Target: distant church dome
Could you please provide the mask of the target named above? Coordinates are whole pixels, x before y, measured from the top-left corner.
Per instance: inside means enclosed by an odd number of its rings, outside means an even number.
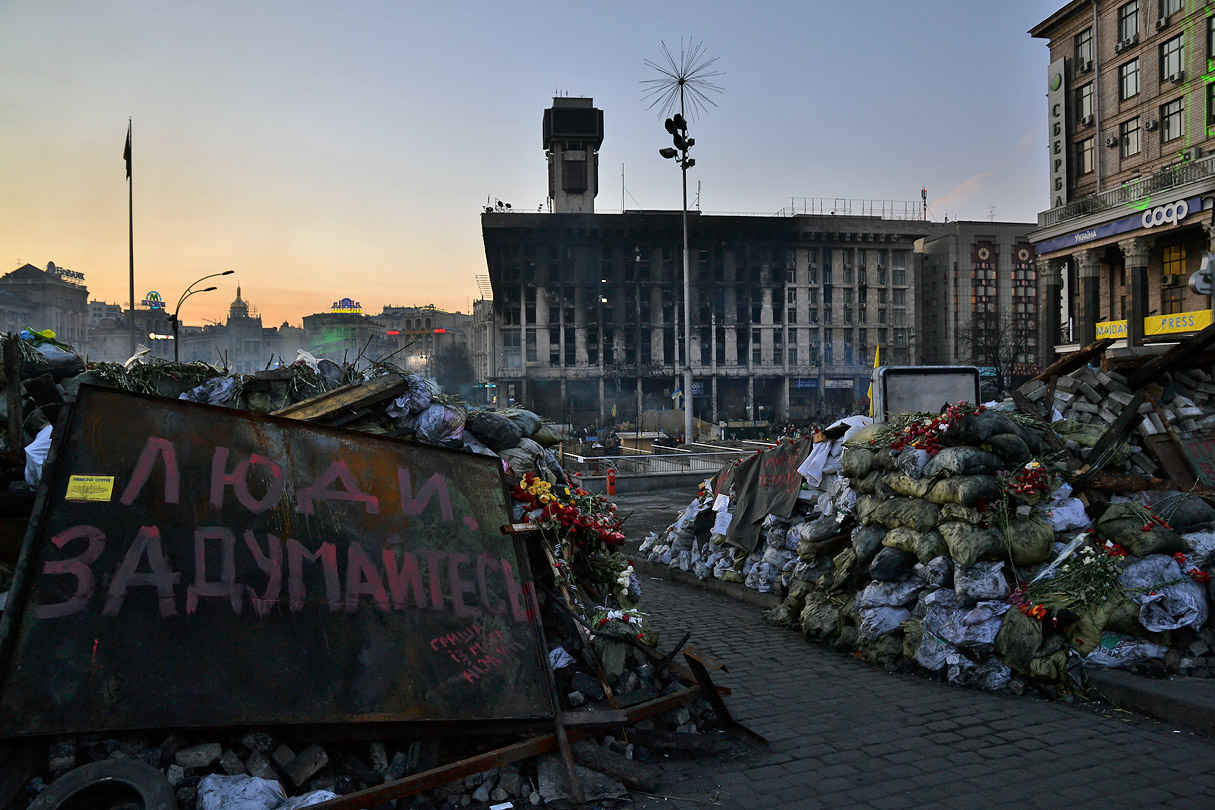
[[[239,284],[238,286],[236,299],[230,304],[229,318],[242,317],[248,317],[249,311],[248,304],[242,301]]]

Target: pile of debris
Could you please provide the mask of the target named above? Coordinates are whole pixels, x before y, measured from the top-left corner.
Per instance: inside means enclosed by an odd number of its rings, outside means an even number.
[[[681,643],[663,655],[640,603],[640,583],[620,549],[625,537],[612,504],[575,486],[551,450],[562,437],[536,414],[522,409],[499,411],[470,409],[420,376],[382,365],[361,369],[304,354],[292,365],[244,376],[204,364],[130,361],[126,364],[86,364],[66,347],[10,337],[5,339],[6,379],[10,448],[24,447],[27,462],[8,474],[14,492],[37,482],[59,411],[70,404],[84,383],[286,417],[498,457],[511,485],[515,523],[508,528],[528,546],[531,568],[525,581],[534,586],[558,713],[556,733],[519,742],[523,730],[462,732],[439,737],[428,731],[370,738],[376,730],[350,728],[331,734],[280,727],[221,732],[168,728],[153,736],[120,732],[0,741],[0,807],[55,807],[65,784],[80,780],[83,767],[93,779],[116,778],[107,769],[127,769],[119,777],[161,787],[163,778],[181,806],[217,810],[233,795],[253,802],[243,806],[285,810],[366,790],[362,806],[443,807],[544,805],[561,808],[583,800],[627,804],[627,788],[654,789],[656,773],[645,763],[673,751],[711,751],[728,744],[724,732],[738,732],[709,677],[713,662]],[[18,543],[0,546],[0,600],[9,586]],[[129,775],[136,765],[153,771],[156,777]],[[24,518],[28,520],[33,492],[26,493]],[[19,539],[24,519],[11,532]]]
[[[797,497],[757,516],[740,477],[726,469],[706,485],[672,527],[641,546],[651,560],[785,595],[768,620],[880,665],[930,672],[958,684],[1018,693],[1031,689],[1049,695],[1082,687],[1084,668],[1126,667],[1145,674],[1215,675],[1215,629],[1209,624],[1215,556],[1215,495],[1182,443],[1215,432],[1210,375],[1182,364],[1215,339],[1206,333],[1138,368],[1092,368],[1108,342],[1088,346],[1014,393],[1013,400],[981,406],[958,403],[937,414],[907,414],[876,425],[855,417],[794,454],[804,479]],[[749,547],[735,522],[747,520],[759,541]],[[807,463],[815,451],[828,460],[818,469]],[[785,452],[781,443],[760,455]]]

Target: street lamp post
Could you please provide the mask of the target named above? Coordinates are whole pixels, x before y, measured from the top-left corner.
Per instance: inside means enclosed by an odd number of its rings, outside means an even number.
[[[680,112],[665,120],[665,127],[672,137],[674,148],[669,147],[659,150],[662,157],[676,160],[680,167],[682,178],[682,236],[684,319],[683,381],[685,444],[694,442],[692,400],[692,376],[690,350],[690,280],[688,234],[687,170],[695,165],[695,159],[688,156],[688,151],[695,143],[695,139],[687,137],[687,125],[683,114],[684,106],[683,88],[681,84],[680,91]]]
[[[218,288],[214,286],[196,290],[192,289],[195,285],[209,278],[230,275],[236,272],[230,269],[219,273],[208,275],[198,279],[190,284],[180,297],[170,318],[174,342],[174,362],[179,362],[179,320],[178,315],[183,302],[189,297],[198,293],[213,291]]]

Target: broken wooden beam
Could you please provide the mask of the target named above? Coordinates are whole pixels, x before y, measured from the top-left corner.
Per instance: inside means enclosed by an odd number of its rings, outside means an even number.
[[[1105,338],[1096,341],[1061,358],[1049,366],[1031,380],[1038,381],[1048,381],[1055,376],[1068,374],[1088,364],[1092,358],[1101,354],[1115,341]]]
[[[662,773],[658,767],[638,762],[592,742],[583,740],[572,745],[572,753],[575,762],[619,781],[629,788],[652,793],[656,791]]]
[[[1153,381],[1162,374],[1184,365],[1196,355],[1215,345],[1215,323],[1196,334],[1184,339],[1164,353],[1152,358],[1126,374],[1128,384],[1133,390]]]
[[[317,421],[340,415],[347,414],[388,399],[397,397],[408,389],[408,376],[397,373],[389,373],[364,382],[346,385],[273,412],[271,415],[309,421]]]

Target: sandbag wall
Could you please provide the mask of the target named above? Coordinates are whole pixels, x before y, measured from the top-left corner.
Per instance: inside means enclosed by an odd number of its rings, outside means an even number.
[[[1200,583],[1213,561],[1211,527],[1215,511],[1197,498],[1159,492],[1149,501],[1120,497],[1092,526],[1084,509],[1046,463],[1041,427],[1008,412],[954,410],[953,416],[919,418],[900,426],[876,425],[853,433],[842,456],[842,470],[856,494],[857,527],[847,548],[834,555],[802,554],[784,604],[769,613],[771,623],[798,626],[804,635],[881,664],[914,663],[958,683],[1019,692],[1034,683],[1048,692],[1069,683],[1077,665],[1124,666],[1169,657],[1172,670],[1211,675],[1209,595]],[[1059,557],[1064,566],[1077,566],[1102,554],[1118,554],[1121,584],[1074,610],[1036,610],[1022,589]]]

